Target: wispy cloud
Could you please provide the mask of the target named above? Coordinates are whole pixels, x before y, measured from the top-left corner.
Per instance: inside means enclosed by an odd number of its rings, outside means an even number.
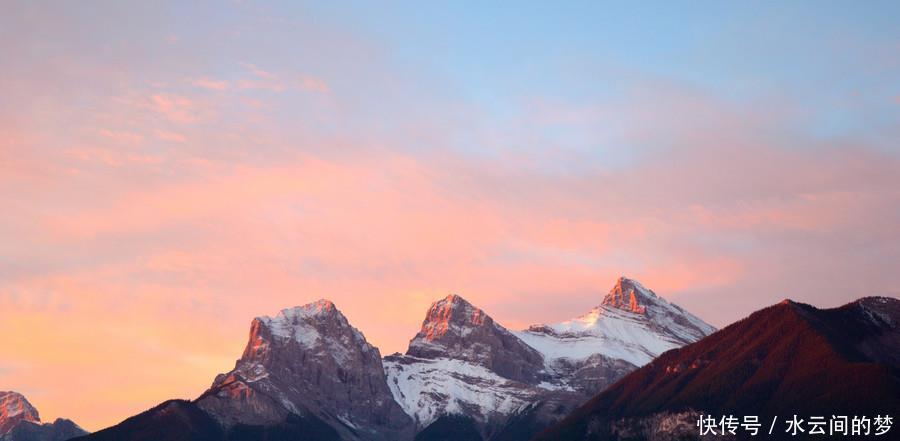
[[[194,86],[209,90],[219,91],[223,91],[229,89],[230,85],[228,81],[222,80],[218,80],[207,78],[200,78],[190,81]]]
[[[310,76],[304,75],[300,75],[299,86],[300,90],[322,93],[330,93],[330,88],[324,80]]]
[[[155,133],[160,140],[178,143],[183,143],[186,141],[186,137],[181,134],[164,130],[157,130]]]
[[[279,10],[277,5],[225,5],[240,23],[196,19],[173,23],[167,10],[152,2],[121,7],[85,4],[11,9],[0,21],[17,38],[1,40],[0,195],[6,215],[0,223],[0,327],[5,366],[28,366],[0,373],[0,384],[44,392],[38,404],[45,416],[67,416],[95,430],[168,398],[197,396],[216,374],[233,366],[251,317],[323,297],[331,298],[383,353],[404,349],[430,301],[458,291],[512,327],[569,318],[596,304],[617,275],[631,275],[717,326],[786,297],[830,307],[864,294],[898,295],[900,250],[900,165],[895,147],[896,91],[884,79],[899,78],[896,63],[832,62],[833,48],[781,38],[763,49],[778,63],[758,63],[753,48],[700,28],[723,20],[691,21],[691,38],[672,39],[665,54],[627,44],[631,29],[584,23],[598,38],[577,37],[564,29],[521,41],[522,23],[549,24],[545,17],[499,25],[489,38],[429,39],[422,21],[395,23],[396,39],[382,32],[385,17],[324,21]],[[869,40],[846,40],[855,61]],[[95,398],[90,407],[71,400],[88,392]],[[86,17],[101,16],[104,26],[85,26]],[[812,56],[817,69],[799,69]],[[863,65],[865,76],[845,69]],[[405,31],[422,30],[413,41]]]
[[[164,117],[174,123],[189,124],[197,121],[198,118],[195,105],[189,98],[183,96],[172,94],[155,94],[150,97],[151,108]]]

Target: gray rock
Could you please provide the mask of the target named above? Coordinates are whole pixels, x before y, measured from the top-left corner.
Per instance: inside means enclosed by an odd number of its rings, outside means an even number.
[[[410,342],[406,355],[425,359],[448,358],[467,361],[487,368],[504,378],[529,383],[539,383],[544,366],[543,356],[502,326],[496,324],[492,318],[458,295],[450,295],[431,305],[420,331]]]
[[[366,341],[365,337],[351,325],[330,301],[322,300],[303,306],[284,310],[275,317],[259,317],[252,322],[249,342],[241,358],[231,372],[219,375],[210,389],[197,400],[197,405],[215,418],[227,428],[239,423],[254,425],[269,425],[281,423],[291,414],[316,417],[330,425],[346,440],[394,441],[413,438],[412,422],[394,400],[388,388],[379,350]]]

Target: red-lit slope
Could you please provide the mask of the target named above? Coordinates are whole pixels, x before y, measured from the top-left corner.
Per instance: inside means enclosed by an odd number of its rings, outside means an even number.
[[[696,436],[695,422],[699,413],[767,416],[896,415],[900,412],[900,300],[871,296],[831,310],[820,310],[811,306],[788,301],[764,309],[698,342],[665,353],[646,366],[628,375],[577,410],[560,423],[536,437],[537,441],[561,440],[674,439]]]

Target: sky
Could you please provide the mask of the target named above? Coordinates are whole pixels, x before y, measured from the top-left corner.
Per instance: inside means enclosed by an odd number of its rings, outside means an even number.
[[[252,318],[327,297],[385,354],[404,351],[432,302],[452,292],[461,295],[511,329],[572,318],[596,306],[620,275],[629,276],[719,328],[786,297],[828,308],[868,295],[900,295],[900,2],[547,2],[508,4],[481,2],[24,2],[0,1],[0,389],[23,392],[47,420],[69,417],[90,431],[106,427],[169,398],[195,398],[241,355]]]

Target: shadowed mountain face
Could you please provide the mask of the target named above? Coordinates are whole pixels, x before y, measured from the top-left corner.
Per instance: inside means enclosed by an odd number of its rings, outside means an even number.
[[[224,428],[211,416],[192,402],[183,400],[170,400],[140,414],[130,418],[117,425],[74,440],[83,441],[263,441],[341,441],[339,435],[329,426],[320,420],[293,415],[280,422],[266,426],[239,424]]]
[[[897,299],[874,297],[862,299],[839,308],[820,310],[808,305],[786,301],[757,312],[698,342],[665,353],[642,368],[628,375],[578,409],[560,423],[536,437],[536,441],[618,440],[623,439],[650,440],[691,439],[697,435],[696,421],[699,414],[756,415],[770,422],[773,416],[896,415],[900,412],[900,304]]]
[[[51,423],[41,423],[38,411],[27,400],[22,394],[11,392],[0,392],[0,441],[62,441],[88,433],[71,421],[60,418]]]

